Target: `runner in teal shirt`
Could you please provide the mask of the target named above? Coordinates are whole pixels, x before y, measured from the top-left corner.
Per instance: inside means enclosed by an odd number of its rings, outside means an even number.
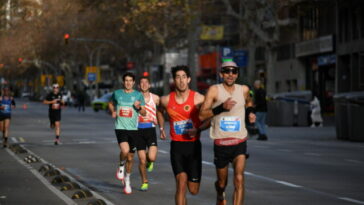
[[[144,97],[140,92],[133,89],[135,82],[135,75],[131,73],[127,73],[123,75],[123,81],[124,89],[116,90],[113,94],[111,99],[109,103],[109,109],[112,114],[112,118],[116,118],[115,123],[115,132],[120,150],[120,163],[116,173],[116,178],[122,181],[124,188],[124,194],[131,194],[132,190],[130,184],[130,177],[132,166],[133,160],[133,156],[136,149],[134,141],[134,137],[137,135],[138,129],[138,114],[145,116],[146,114]]]
[[[115,123],[115,129],[130,130],[137,130],[138,128],[138,113],[134,105],[135,100],[140,102],[140,106],[145,106],[144,98],[142,94],[138,91],[134,90],[129,93],[127,92],[123,89],[119,89],[114,92],[112,96],[112,100],[114,104],[115,106],[116,104],[116,113],[117,117]]]

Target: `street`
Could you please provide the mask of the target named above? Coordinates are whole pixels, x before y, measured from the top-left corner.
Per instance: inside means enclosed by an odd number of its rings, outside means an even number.
[[[364,194],[362,186],[364,182],[364,157],[363,153],[364,143],[341,141],[336,139],[334,126],[326,126],[321,128],[299,127],[268,127],[268,141],[257,141],[255,136],[248,140],[248,149],[251,157],[247,160],[246,175],[246,185],[245,204],[252,205],[268,204],[273,205],[303,205],[310,204],[331,205],[364,204]],[[141,184],[139,173],[137,167],[138,161],[136,155],[131,180],[133,191],[131,195],[122,194],[121,183],[114,177],[118,162],[119,149],[116,142],[113,119],[105,112],[94,113],[89,106],[85,112],[78,112],[77,108],[67,107],[62,111],[61,130],[61,144],[57,146],[53,145],[54,131],[49,128],[48,113],[47,106],[37,102],[33,102],[17,99],[17,108],[13,112],[10,131],[10,144],[18,143],[45,161],[53,165],[66,173],[113,204],[127,205],[131,204],[136,205],[149,204],[147,205],[174,204],[175,181],[169,159],[169,140],[164,141],[158,140],[159,150],[154,171],[148,174],[150,188],[146,193],[138,190]],[[203,161],[202,179],[200,193],[195,196],[187,194],[189,205],[210,205],[215,204],[215,194],[214,183],[216,179],[213,157],[212,143],[207,130],[202,133]],[[46,195],[60,197],[45,188],[34,195],[27,197],[25,202],[22,196],[23,192],[17,192],[18,188],[5,181],[0,181],[0,204],[41,204],[47,202],[36,200]],[[228,186],[227,190],[228,204],[231,204],[233,188],[232,179],[232,170],[230,169]],[[7,180],[6,176],[11,173],[0,172],[0,180]],[[9,158],[15,158],[2,148],[1,154]],[[51,204],[63,204],[68,202],[56,199]],[[34,176],[30,176],[32,180],[39,180]],[[21,106],[27,104],[26,110]],[[83,204],[86,200],[77,203]],[[25,169],[22,165],[17,167]]]

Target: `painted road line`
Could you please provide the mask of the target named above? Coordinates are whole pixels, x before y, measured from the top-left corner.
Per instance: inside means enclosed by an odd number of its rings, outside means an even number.
[[[364,205],[364,201],[361,201],[349,198],[345,197],[340,197],[339,199],[350,202],[357,204],[361,204]]]
[[[168,154],[168,152],[163,150],[158,149],[160,150],[157,151],[164,154]]]
[[[311,156],[321,156],[321,154],[315,153],[304,153],[304,155]]]
[[[303,186],[293,184],[288,182],[277,180],[274,182],[281,184],[291,187],[295,188],[299,188]]]
[[[55,194],[68,205],[77,205],[74,201],[67,196],[51,184],[35,169],[28,164],[27,164],[24,162],[17,156],[11,151],[8,149],[6,149],[7,152],[22,165],[25,167],[39,180],[50,190]]]
[[[349,162],[356,163],[360,164],[364,162],[361,161],[352,159],[345,159],[345,161]]]
[[[15,137],[11,137],[11,139],[14,143],[18,143],[18,141]]]
[[[214,164],[210,162],[204,161],[202,161],[202,164],[213,166]]]
[[[89,189],[89,190],[93,195],[96,198],[101,199],[106,202],[107,205],[114,205],[112,202],[103,197],[103,196],[92,190],[83,184],[78,180],[76,179],[66,172],[62,171],[64,170],[59,169],[55,166],[29,150],[30,149],[27,149],[23,146],[20,145],[20,146],[28,151],[28,153],[33,155],[39,159],[42,163],[51,165],[52,166],[58,170],[61,174],[66,176],[70,179],[76,182],[83,188]],[[39,174],[48,184],[49,182],[44,179],[38,172],[35,173]],[[65,195],[68,199],[72,200],[73,204],[75,204],[72,199],[69,198]],[[24,163],[26,162],[20,161],[23,163],[28,166],[31,166],[27,164]],[[55,190],[59,191],[58,189]],[[36,171],[35,168],[34,170]],[[63,194],[62,191],[61,193]]]

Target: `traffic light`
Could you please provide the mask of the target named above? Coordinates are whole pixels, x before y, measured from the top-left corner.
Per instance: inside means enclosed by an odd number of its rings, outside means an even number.
[[[18,60],[19,64],[23,62],[23,58],[19,57]]]
[[[149,75],[149,73],[145,71],[144,73],[143,71],[143,77],[148,77]]]
[[[64,34],[64,41],[66,46],[68,43],[68,39],[69,41],[70,35],[67,33]]]

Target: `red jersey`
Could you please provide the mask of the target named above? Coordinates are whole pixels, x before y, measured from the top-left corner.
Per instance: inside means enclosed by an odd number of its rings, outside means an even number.
[[[199,139],[199,135],[193,138],[190,137],[187,132],[187,129],[197,128],[202,124],[198,117],[199,111],[194,103],[194,97],[196,92],[190,90],[189,95],[187,99],[184,103],[180,104],[177,103],[175,98],[177,93],[171,91],[169,98],[169,102],[166,110],[169,115],[170,119],[169,121],[170,125],[170,133],[172,141],[195,141]]]

